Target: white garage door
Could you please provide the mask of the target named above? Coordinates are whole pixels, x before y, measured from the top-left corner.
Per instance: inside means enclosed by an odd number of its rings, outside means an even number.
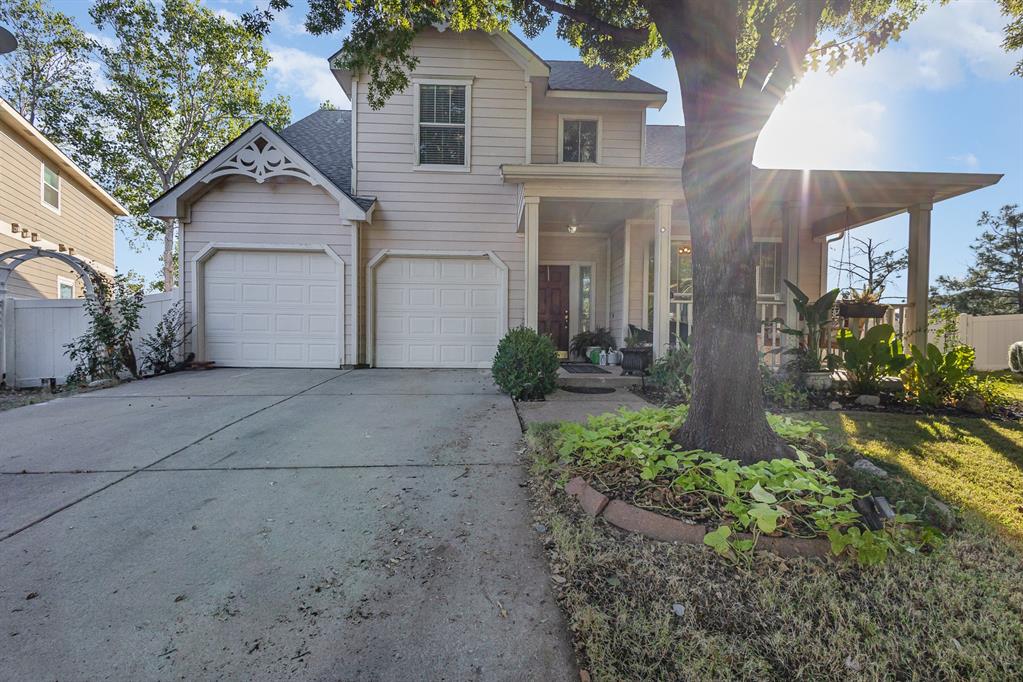
[[[208,358],[219,365],[246,367],[338,367],[341,363],[343,317],[341,297],[341,269],[336,261],[322,252],[246,251],[217,251],[204,265],[205,321],[205,341]]]
[[[487,258],[407,258],[391,257],[381,262],[375,269],[375,364],[379,367],[489,367],[496,349],[503,306],[500,299],[503,290],[502,271]]]

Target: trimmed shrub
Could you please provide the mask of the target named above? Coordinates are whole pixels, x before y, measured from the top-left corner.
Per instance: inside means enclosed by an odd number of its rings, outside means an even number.
[[[1010,370],[1014,373],[1023,374],[1023,341],[1018,341],[1010,346],[1008,358]]]
[[[556,350],[550,338],[525,327],[519,327],[509,331],[499,343],[492,367],[492,373],[495,383],[515,400],[539,400],[556,389],[556,380],[559,363]]]

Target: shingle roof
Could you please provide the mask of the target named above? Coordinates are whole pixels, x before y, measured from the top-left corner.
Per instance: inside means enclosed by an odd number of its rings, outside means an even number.
[[[351,196],[351,112],[347,110],[318,110],[283,129],[280,133],[284,140],[293,147],[311,163],[329,180],[341,190],[350,196],[362,209],[367,209],[374,203],[372,198]]]
[[[646,125],[646,141],[644,161],[644,165],[659,167],[681,167],[683,162],[685,146],[684,127],[673,125]]]
[[[556,90],[594,91],[603,92],[653,94],[666,94],[666,91],[636,77],[630,75],[624,80],[618,80],[611,71],[597,67],[591,67],[579,61],[545,60],[550,67],[549,88]]]

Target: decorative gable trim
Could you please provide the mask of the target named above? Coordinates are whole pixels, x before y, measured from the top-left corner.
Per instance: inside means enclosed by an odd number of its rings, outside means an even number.
[[[368,221],[373,209],[365,210],[343,190],[330,181],[311,163],[263,121],[258,121],[187,177],[150,204],[150,215],[162,218],[178,218],[187,221],[189,205],[215,181],[221,178],[234,175],[251,178],[260,184],[274,177],[288,176],[303,180],[314,186],[320,186],[338,202],[340,217],[345,220]]]
[[[260,183],[267,179],[280,176],[289,176],[305,180],[313,185],[319,185],[305,168],[303,164],[261,134],[249,142],[204,177],[204,182],[230,175],[241,175],[250,177]]]

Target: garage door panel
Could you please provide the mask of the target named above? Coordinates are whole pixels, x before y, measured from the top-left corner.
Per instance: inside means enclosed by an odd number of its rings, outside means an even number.
[[[336,261],[322,253],[221,251],[214,254],[204,265],[205,319],[206,348],[209,358],[221,365],[269,367],[338,367],[341,363],[341,340],[343,317],[341,307],[341,271]]]
[[[375,363],[381,367],[472,367],[489,366],[497,345],[503,288],[498,268],[487,259],[477,258],[391,257],[378,264],[375,275]]]

